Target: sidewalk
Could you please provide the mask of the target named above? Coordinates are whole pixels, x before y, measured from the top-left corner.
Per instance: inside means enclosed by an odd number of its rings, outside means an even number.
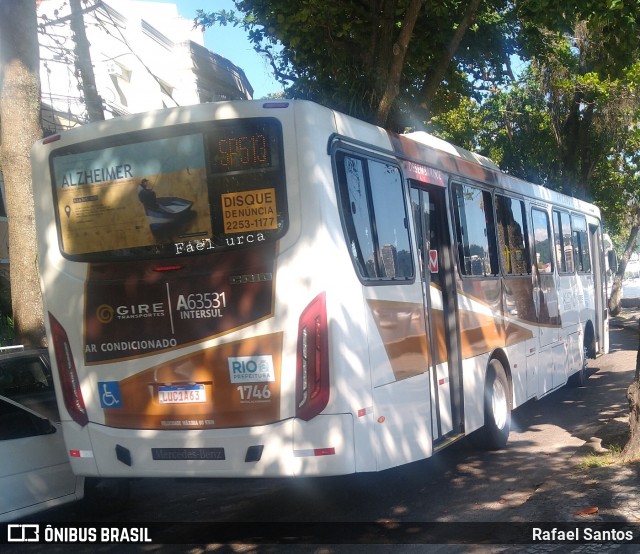
[[[595,435],[573,454],[566,472],[543,484],[529,500],[531,512],[538,521],[569,522],[627,522],[640,523],[640,463],[624,464],[618,462],[608,465],[596,466],[599,456],[603,461],[613,452],[619,451],[626,442],[628,434],[628,410],[618,411],[613,410],[608,414],[602,414],[602,425]],[[640,316],[640,307],[624,307],[619,315],[610,319],[611,328],[622,328],[629,332],[637,333]]]
[[[564,470],[549,473],[546,479],[520,507],[516,521],[537,522],[547,522],[551,527],[579,523],[585,527],[598,526],[602,529],[624,529],[626,524],[640,524],[640,463],[624,464],[615,461],[615,454],[627,443],[629,412],[625,397],[614,406],[599,413],[600,426],[568,459]],[[589,542],[582,544],[571,544],[558,542],[499,547],[480,547],[455,551],[470,554],[596,554],[604,553],[629,554],[638,552],[638,544]],[[623,329],[630,339],[625,341],[627,347],[606,357],[624,356],[614,358],[616,367],[634,369],[635,353],[628,346],[637,344],[638,323],[640,318],[640,307],[624,307],[619,315],[610,319],[610,329]],[[638,540],[639,530],[633,526],[634,542]],[[591,360],[589,366],[593,368],[600,367],[597,360]],[[597,465],[598,460],[615,462],[608,465]],[[596,379],[600,371],[596,371],[589,379]],[[613,349],[621,346],[614,344]]]
[[[617,316],[609,318],[610,327],[625,328],[635,330],[637,330],[640,317],[640,299],[632,299],[632,301],[623,301],[622,307],[620,312]]]

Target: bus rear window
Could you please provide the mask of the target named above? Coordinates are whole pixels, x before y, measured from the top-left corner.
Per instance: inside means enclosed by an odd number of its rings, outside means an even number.
[[[61,251],[65,257],[80,261],[103,261],[122,259],[180,256],[248,246],[280,238],[286,230],[288,222],[281,128],[276,119],[260,118],[217,122],[152,129],[95,140],[54,151],[50,159],[56,216]]]

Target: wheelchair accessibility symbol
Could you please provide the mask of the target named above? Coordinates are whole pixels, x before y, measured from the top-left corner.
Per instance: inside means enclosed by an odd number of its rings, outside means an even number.
[[[122,404],[119,386],[119,382],[115,381],[108,382],[98,382],[100,398],[100,404],[102,408],[120,408]]]

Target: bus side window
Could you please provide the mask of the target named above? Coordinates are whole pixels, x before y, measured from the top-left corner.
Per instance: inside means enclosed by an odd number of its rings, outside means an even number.
[[[533,208],[532,211],[532,220],[534,235],[536,260],[535,261],[537,268],[540,273],[553,273],[551,238],[548,213],[542,210]]]
[[[362,276],[366,278],[378,278],[378,271],[373,241],[369,203],[366,192],[366,179],[363,161],[357,158],[344,156],[339,168],[340,179],[342,187],[342,197],[350,251]]]
[[[573,239],[573,246],[577,271],[583,273],[588,273],[591,271],[590,252],[586,221],[585,217],[572,215]]]
[[[371,191],[379,253],[382,266],[382,276],[389,279],[409,279],[413,277],[413,264],[411,255],[405,202],[403,192],[401,175],[397,167],[379,161],[369,160],[368,164],[371,183]]]
[[[407,216],[400,172],[397,167],[383,162],[357,157],[339,152],[336,157],[342,210],[350,252],[358,271],[363,279],[389,280],[396,279],[407,280],[413,278],[414,272],[409,239],[409,231],[406,224]]]
[[[496,194],[497,231],[500,257],[504,272],[509,275],[523,275],[531,273],[529,246],[524,203],[523,201]]]
[[[455,184],[453,189],[455,202],[454,203],[456,215],[456,231],[462,275],[473,276],[497,275],[499,271],[498,266],[498,257],[493,214],[493,202],[490,192],[467,185]]]
[[[555,238],[556,261],[559,273],[574,273],[574,248],[572,242],[572,235],[569,214],[558,210],[553,210],[553,223]]]

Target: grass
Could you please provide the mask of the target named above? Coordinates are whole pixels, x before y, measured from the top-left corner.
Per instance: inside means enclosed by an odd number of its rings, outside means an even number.
[[[602,467],[619,464],[623,463],[621,459],[621,454],[627,442],[629,436],[628,432],[625,432],[609,436],[602,440],[602,447],[607,450],[603,452],[592,452],[586,455],[578,465],[578,469],[585,469]]]
[[[616,446],[614,447],[609,447],[607,452],[601,453],[592,453],[586,456],[578,465],[578,469],[585,469],[609,466],[621,463],[620,460],[620,455],[623,449],[623,446]]]

